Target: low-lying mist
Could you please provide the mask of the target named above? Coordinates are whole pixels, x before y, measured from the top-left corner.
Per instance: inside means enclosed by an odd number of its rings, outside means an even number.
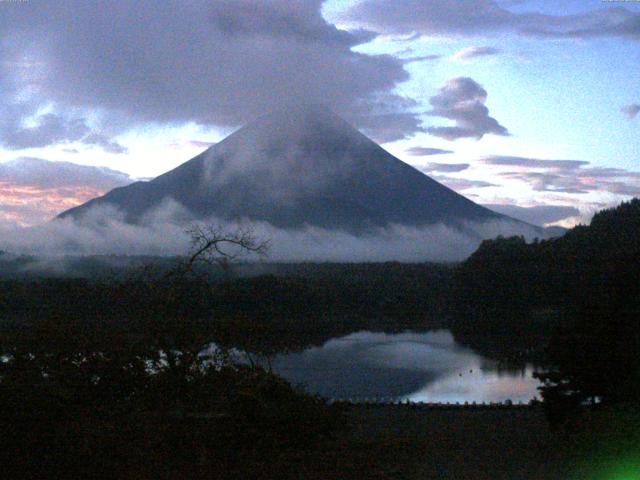
[[[227,222],[213,217],[198,221],[193,220],[183,208],[174,202],[165,202],[161,208],[155,210],[136,225],[124,222],[122,213],[111,207],[94,207],[79,219],[67,218],[53,220],[43,225],[27,228],[1,226],[0,249],[11,254],[41,257],[101,255],[142,255],[165,256],[186,255],[190,249],[190,237],[187,232],[188,226],[198,223],[220,226],[223,231],[233,232],[241,228],[251,228],[257,240],[270,242],[266,260],[276,262],[326,261],[343,262],[370,262],[389,261],[412,262],[446,262],[463,260],[475,250],[482,240],[499,236],[523,235],[529,240],[541,236],[541,230],[525,224],[503,220],[480,223],[467,222],[454,227],[442,224],[420,227],[393,225],[358,234],[339,230],[331,230],[310,226],[294,229],[282,229],[265,222]],[[258,258],[247,256],[243,260],[253,260]]]

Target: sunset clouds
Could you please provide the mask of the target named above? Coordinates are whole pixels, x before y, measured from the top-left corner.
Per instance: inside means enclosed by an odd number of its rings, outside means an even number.
[[[607,168],[590,166],[589,162],[574,160],[561,160],[495,156],[481,159],[480,162],[486,165],[503,167],[498,174],[502,178],[521,181],[529,185],[534,191],[579,194],[584,194],[592,192],[606,192],[634,196],[640,196],[640,171],[634,171],[618,168]],[[504,167],[512,167],[505,170]]]
[[[0,165],[0,220],[21,225],[36,225],[51,219],[63,210],[79,205],[116,187],[125,185],[132,182],[128,175],[106,168],[91,167],[62,162],[52,162],[35,158],[21,158]]]

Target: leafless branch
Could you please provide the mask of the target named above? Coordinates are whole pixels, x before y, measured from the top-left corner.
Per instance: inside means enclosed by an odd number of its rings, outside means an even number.
[[[195,265],[202,263],[212,265],[218,265],[227,270],[230,262],[241,256],[249,254],[254,254],[265,257],[269,246],[268,241],[257,239],[252,228],[240,228],[234,231],[229,231],[220,226],[195,224],[186,231],[191,236],[191,252],[185,266],[185,271],[192,271]]]

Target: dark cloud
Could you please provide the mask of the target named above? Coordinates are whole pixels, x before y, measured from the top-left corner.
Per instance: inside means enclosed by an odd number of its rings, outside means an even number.
[[[42,147],[58,143],[79,141],[91,131],[82,118],[68,121],[57,115],[53,114],[45,114],[37,118],[37,125],[30,127],[20,127],[16,126],[12,129],[3,129],[1,136],[3,145],[8,148],[13,149],[21,149]]]
[[[440,93],[430,98],[430,103],[433,108],[428,114],[445,118],[456,121],[456,127],[431,127],[427,128],[428,133],[451,141],[461,138],[470,137],[480,139],[486,134],[492,134],[504,136],[510,135],[506,128],[499,124],[497,120],[489,116],[489,112],[485,104],[487,97],[487,92],[476,82],[472,79],[467,77],[457,77],[447,81],[445,85],[440,89]]]
[[[528,183],[535,191],[544,191],[577,194],[582,194],[599,191],[632,196],[640,195],[640,172],[608,167],[589,167],[589,162],[576,160],[549,160],[521,157],[495,156],[481,159],[480,163],[501,167],[519,167],[519,171],[502,171],[498,173],[501,177]]]
[[[576,207],[556,205],[539,205],[531,207],[522,207],[514,205],[488,204],[484,204],[482,205],[494,211],[531,224],[540,226],[580,215],[580,211]]]
[[[128,152],[128,149],[104,135],[99,133],[93,132],[82,139],[82,143],[86,145],[93,145],[97,146],[101,148],[107,152],[115,154],[123,154]]]
[[[479,57],[496,55],[502,52],[501,50],[493,47],[469,47],[456,52],[452,57],[453,59],[462,61],[469,60]]]
[[[117,154],[126,153],[127,149],[118,143],[110,139],[106,135],[93,131],[88,125],[85,119],[81,118],[68,119],[56,114],[48,113],[36,117],[34,126],[20,126],[20,117],[5,117],[2,123],[3,128],[0,134],[0,142],[5,148],[13,150],[44,147],[55,144],[79,142],[84,144],[97,146],[108,152]]]
[[[454,173],[462,171],[468,169],[470,165],[467,163],[458,163],[452,164],[431,162],[425,166],[420,169],[426,172],[437,172]]]
[[[626,105],[625,106],[621,108],[621,112],[631,119],[635,118],[640,112],[640,104],[634,104],[636,103],[632,104]]]
[[[415,146],[417,147],[412,147],[405,150],[408,154],[415,156],[424,156],[444,154],[450,154],[455,152],[448,150],[436,148],[424,147]]]
[[[299,102],[324,103],[361,127],[368,127],[376,140],[403,138],[419,130],[417,116],[408,113],[385,117],[385,121],[362,123],[361,110],[375,112],[395,98],[387,95],[401,82],[410,78],[401,60],[390,55],[369,55],[353,51],[352,47],[370,40],[376,35],[368,31],[345,31],[327,23],[320,13],[321,0],[218,0],[214,2],[167,0],[160,5],[154,0],[127,2],[70,0],[63,2],[39,2],[26,8],[4,8],[0,21],[1,56],[3,91],[14,98],[28,88],[35,96],[35,102],[52,102],[61,109],[84,109],[99,111],[111,121],[126,127],[138,122],[197,122],[201,124],[236,127],[268,111]]]
[[[352,7],[343,15],[346,20],[386,33],[403,34],[414,32],[426,35],[455,35],[478,36],[503,31],[538,37],[567,38],[624,37],[636,40],[640,39],[640,15],[621,7],[604,8],[577,15],[548,15],[536,13],[514,13],[492,0],[406,0],[402,1],[384,0],[365,0]]]

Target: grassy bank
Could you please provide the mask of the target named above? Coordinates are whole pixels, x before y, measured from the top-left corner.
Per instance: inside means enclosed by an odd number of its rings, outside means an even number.
[[[352,430],[354,450],[370,451],[384,478],[424,479],[507,480],[623,480],[640,479],[640,415],[636,412],[617,412],[605,411],[586,414],[569,429],[550,430],[542,408],[480,409],[417,409],[404,406],[369,406],[359,405],[348,408],[348,419]]]

